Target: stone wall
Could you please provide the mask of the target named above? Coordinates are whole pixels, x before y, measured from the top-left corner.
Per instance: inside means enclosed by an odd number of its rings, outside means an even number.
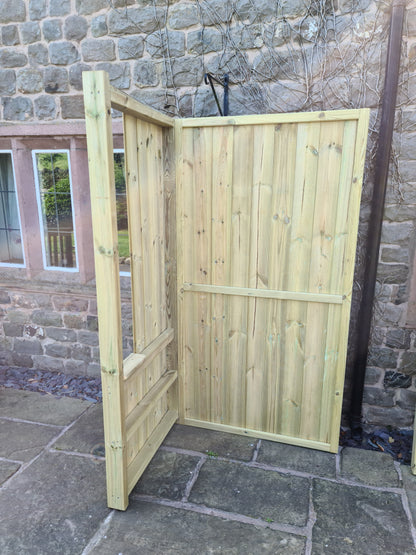
[[[100,376],[99,358],[97,309],[94,288],[83,287],[82,292],[78,291],[73,293],[54,291],[53,285],[46,284],[35,289],[24,289],[3,288],[0,292],[0,317],[3,332],[0,336],[0,366],[13,366],[60,372],[75,375]],[[122,303],[124,357],[132,352],[131,302],[125,299]]]
[[[220,78],[226,71],[230,76],[230,114],[364,107],[371,108],[371,123],[362,208],[352,319],[351,345],[353,345],[362,273],[362,249],[367,228],[372,185],[372,166],[377,140],[391,2],[378,0],[4,0],[0,4],[0,118],[8,123],[69,121],[83,118],[81,74],[84,70],[103,69],[109,72],[112,84],[138,99],[174,116],[217,115],[217,108],[210,90],[204,83],[204,72],[211,72]],[[365,423],[371,425],[411,426],[416,398],[416,273],[414,269],[416,208],[416,8],[409,2],[405,21],[399,95],[378,276],[378,285],[364,404]],[[74,317],[81,327],[69,325],[71,310],[61,309],[61,300],[52,293],[42,292],[46,305],[31,306],[31,294],[10,290],[2,296],[4,364],[46,364],[65,371],[97,372],[97,346],[83,340],[96,332],[88,327],[95,321],[93,291]],[[72,343],[89,352],[87,361],[72,356]],[[37,321],[40,313],[55,314],[58,324]],[[350,350],[346,395],[348,404],[351,355]],[[19,298],[25,299],[26,306],[19,306]]]

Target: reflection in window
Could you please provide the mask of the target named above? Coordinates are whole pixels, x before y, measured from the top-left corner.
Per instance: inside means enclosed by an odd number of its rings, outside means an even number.
[[[114,163],[115,179],[116,199],[117,223],[118,235],[119,257],[120,272],[130,272],[130,253],[128,227],[127,201],[125,175],[124,152],[120,151],[114,151]]]
[[[12,162],[12,156],[10,152],[0,152],[0,263],[24,265],[21,233],[16,190]]]
[[[76,268],[76,255],[73,216],[68,153],[60,151],[46,152],[38,152],[34,153],[41,216],[46,267]]]

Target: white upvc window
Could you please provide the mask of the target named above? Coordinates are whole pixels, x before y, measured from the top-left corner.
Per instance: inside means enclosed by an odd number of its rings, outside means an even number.
[[[74,217],[69,150],[32,150],[38,207],[44,268],[50,270],[78,271],[78,266]]]
[[[22,240],[20,215],[13,161],[12,152],[5,150],[0,150],[0,266],[25,267],[25,261]]]
[[[124,149],[114,149],[114,163],[115,181],[116,203],[119,258],[120,276],[130,276],[130,252],[128,226],[127,200],[125,174],[125,168]]]

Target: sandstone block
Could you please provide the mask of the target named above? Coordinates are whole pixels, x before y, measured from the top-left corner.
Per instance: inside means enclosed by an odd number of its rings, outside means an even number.
[[[1,30],[1,36],[2,44],[5,46],[13,46],[19,44],[20,40],[19,39],[18,29],[16,25],[6,25],[8,26],[3,26]]]
[[[399,349],[410,349],[410,330],[406,329],[391,329],[387,331],[386,340],[385,342],[387,347]]]
[[[0,70],[0,95],[13,95],[16,90],[16,76],[14,70],[7,69],[5,70]]]
[[[45,120],[50,120],[55,119],[56,115],[56,104],[55,100],[52,96],[46,95],[42,95],[44,96],[40,96],[34,100],[35,108],[35,116],[40,119]]]
[[[388,348],[378,347],[371,347],[368,358],[368,365],[377,367],[386,368],[396,368],[398,359],[398,353],[392,349]]]
[[[372,405],[387,407],[393,407],[395,403],[394,398],[394,391],[389,391],[375,387],[371,387],[367,386],[364,391],[363,402]]]
[[[411,376],[416,375],[416,352],[412,351],[405,351],[402,355],[399,366],[399,370]]]
[[[150,86],[153,87],[157,86],[159,83],[159,77],[156,64],[153,61],[147,60],[135,62],[134,69],[134,82],[137,86],[142,87]]]
[[[70,358],[78,360],[82,360],[86,362],[91,362],[92,358],[91,357],[91,349],[89,346],[85,345],[79,345],[77,344],[72,347],[70,355]]]
[[[76,342],[76,332],[70,329],[50,327],[46,327],[46,336],[56,341],[65,342]]]
[[[21,324],[12,323],[4,322],[3,327],[4,333],[6,336],[13,337],[22,337],[23,335],[23,325]]]
[[[41,39],[41,33],[39,23],[35,22],[28,22],[21,24],[20,29],[21,38],[23,44],[28,44],[36,42]]]
[[[69,82],[72,87],[78,90],[82,90],[83,87],[82,82],[82,72],[91,70],[91,66],[83,63],[79,63],[71,66],[69,70]]]
[[[96,17],[91,20],[91,32],[93,37],[97,38],[107,34],[108,30],[106,19],[106,15],[101,15]]]
[[[411,386],[412,380],[411,376],[403,374],[397,371],[387,370],[384,377],[384,386],[392,388],[407,388]]]
[[[41,91],[43,87],[43,77],[41,73],[37,70],[33,69],[23,69],[17,71],[17,78],[16,82],[18,90],[23,93],[36,93]]]
[[[151,33],[158,29],[159,27],[163,12],[160,8],[156,8],[156,11],[153,6],[147,6],[140,8],[128,8],[127,10],[119,11],[114,10],[109,13],[108,18],[108,29],[110,34],[119,35],[124,35],[144,33]]]
[[[172,6],[169,11],[168,24],[171,29],[186,29],[198,23],[199,23],[199,13],[198,6],[192,3],[179,3]]]
[[[76,9],[79,14],[84,15],[89,15],[94,13],[100,10],[108,7],[108,0],[76,0]]]
[[[67,358],[70,352],[70,348],[68,346],[60,344],[61,343],[50,343],[52,344],[45,345],[45,355],[57,358]]]
[[[84,62],[99,61],[110,61],[115,59],[115,45],[113,40],[109,39],[88,39],[83,42],[82,47],[82,53]]]
[[[83,96],[81,95],[77,95],[73,96],[61,96],[61,114],[63,119],[83,119],[85,116]]]
[[[183,57],[178,59],[173,60],[172,66],[173,78],[173,82],[174,86],[197,86],[202,83],[204,71],[201,58],[197,57]],[[163,83],[171,87],[171,77],[164,76]]]
[[[142,57],[144,50],[144,39],[140,36],[135,37],[128,37],[119,39],[118,44],[119,57],[121,60],[128,59],[136,59]]]
[[[177,31],[157,31],[149,35],[146,40],[146,49],[152,58],[161,58],[169,55],[173,57],[179,57],[184,55],[185,51],[185,36],[183,32]]]
[[[83,39],[87,35],[88,29],[88,25],[87,21],[84,17],[73,15],[75,16],[70,16],[65,19],[64,30],[66,40],[73,41],[71,40],[79,41]]]
[[[39,355],[43,353],[42,343],[37,339],[24,339],[16,338],[14,341],[14,350],[19,353],[34,355]]]
[[[62,39],[62,22],[58,19],[50,19],[52,20],[47,20],[43,22],[42,28],[44,39],[49,42],[58,40]]]
[[[48,51],[47,47],[40,43],[35,43],[37,44],[32,44],[28,46],[28,51],[29,63],[32,65],[48,65],[49,59]]]
[[[222,50],[223,46],[223,35],[215,29],[207,28],[206,29],[189,32],[187,36],[187,49],[190,54],[200,54]]]
[[[46,0],[30,0],[29,5],[29,16],[31,20],[39,20],[47,16],[47,4]]]
[[[42,310],[35,310],[32,314],[32,321],[37,324],[44,326],[49,326],[62,327],[62,317],[60,313],[50,311]]]
[[[30,119],[33,115],[33,107],[32,102],[29,98],[19,97],[6,97],[2,99],[3,109],[3,116],[5,120],[12,121],[25,121]]]
[[[54,42],[49,45],[49,54],[51,63],[57,65],[68,65],[76,62],[81,58],[78,51],[74,44],[69,42],[63,41],[61,42]]]
[[[409,269],[407,265],[403,264],[391,264],[379,263],[377,270],[377,279],[384,282],[388,284],[402,284],[407,282]]]
[[[0,3],[0,24],[25,21],[26,15],[26,9],[24,0],[2,0]]]
[[[109,75],[110,83],[115,87],[119,89],[128,89],[130,86],[130,65],[127,63],[99,63],[96,67],[97,70],[102,70],[106,71]]]
[[[68,92],[69,89],[68,74],[67,70],[63,68],[47,67],[44,74],[44,82],[45,92],[50,93],[57,93]]]
[[[21,67],[26,65],[28,60],[25,54],[18,52],[13,49],[9,48],[0,48],[0,67],[7,68],[12,68]]]
[[[95,332],[93,332],[85,330],[81,330],[77,332],[78,338],[78,342],[82,344],[85,344],[91,346],[98,346],[98,334]]]
[[[49,0],[49,15],[53,17],[66,15],[70,13],[71,5],[70,7],[71,1],[72,0]]]

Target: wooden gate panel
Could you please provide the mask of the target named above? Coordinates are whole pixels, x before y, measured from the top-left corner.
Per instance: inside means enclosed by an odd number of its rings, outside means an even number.
[[[233,118],[230,123],[209,120],[183,121],[180,214],[178,223],[183,255],[183,274],[179,281],[183,333],[182,337],[184,398],[183,420],[192,424],[258,435],[326,449],[335,449],[333,418],[339,424],[346,346],[353,263],[351,253],[355,246],[366,131],[366,111],[306,115],[274,116],[255,118]]]
[[[176,388],[177,375],[176,366],[168,369],[166,351],[174,336],[171,319],[167,315],[166,285],[169,281],[166,275],[165,226],[166,219],[164,190],[165,184],[165,157],[168,143],[166,128],[173,130],[174,121],[137,102],[109,86],[108,76],[103,72],[87,72],[84,76],[85,99],[95,254],[102,382],[108,506],[123,510],[127,507],[129,494],[178,416]],[[123,342],[121,321],[118,247],[110,107],[122,110],[124,118],[126,181],[131,267],[134,352],[123,361]]]

